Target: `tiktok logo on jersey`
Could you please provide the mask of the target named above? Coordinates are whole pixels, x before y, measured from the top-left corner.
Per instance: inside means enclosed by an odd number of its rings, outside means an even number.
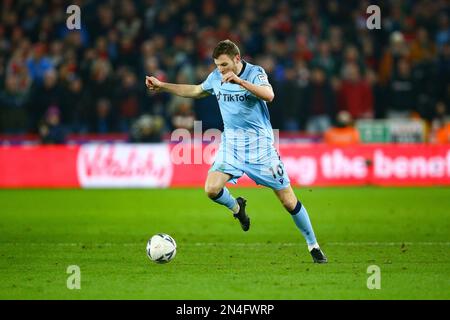
[[[219,91],[220,92],[216,95],[217,101],[220,101],[222,97],[222,101],[227,102],[240,102],[249,101],[250,97],[249,95],[245,94],[227,94],[229,93],[224,94]]]

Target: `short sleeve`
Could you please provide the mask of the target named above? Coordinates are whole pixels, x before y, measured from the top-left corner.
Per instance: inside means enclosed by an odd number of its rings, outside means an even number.
[[[215,94],[213,88],[212,77],[213,79],[213,72],[211,72],[208,76],[206,80],[201,84],[202,89],[207,92],[213,95]]]
[[[257,66],[252,69],[250,76],[250,82],[256,85],[264,85],[271,86],[268,80],[268,77],[266,73],[262,67]]]

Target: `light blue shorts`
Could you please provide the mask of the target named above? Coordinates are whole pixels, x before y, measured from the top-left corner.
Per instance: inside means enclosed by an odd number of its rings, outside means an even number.
[[[281,190],[286,188],[290,185],[290,181],[282,161],[276,149],[272,146],[259,156],[255,157],[240,157],[234,151],[224,152],[222,146],[218,150],[215,161],[209,171],[210,172],[216,171],[225,173],[231,175],[229,182],[236,184],[238,180],[244,173],[257,184],[265,186],[275,190]]]

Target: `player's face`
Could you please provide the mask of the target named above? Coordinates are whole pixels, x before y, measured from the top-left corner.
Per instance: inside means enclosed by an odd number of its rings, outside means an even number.
[[[214,59],[214,62],[219,70],[219,72],[223,75],[230,71],[232,71],[237,74],[237,64],[240,60],[240,59],[239,55],[236,55],[233,59],[229,56],[225,54],[221,54],[217,59]]]

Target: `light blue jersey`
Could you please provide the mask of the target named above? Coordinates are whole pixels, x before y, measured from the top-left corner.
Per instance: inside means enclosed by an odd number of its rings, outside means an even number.
[[[221,72],[216,68],[201,85],[203,90],[215,95],[218,101],[224,124],[225,131],[241,129],[246,131],[251,130],[259,133],[273,140],[273,135],[268,108],[265,101],[257,97],[239,85],[232,83],[223,83]],[[267,76],[263,68],[243,61],[243,67],[241,72],[238,76],[242,79],[247,81],[256,85],[265,85],[270,86]]]
[[[239,85],[232,83],[223,83],[221,72],[216,68],[201,85],[203,90],[216,96],[224,124],[224,130],[220,147],[211,171],[220,171],[232,175],[232,183],[245,173],[257,183],[276,189],[283,189],[289,185],[289,180],[277,152],[273,146],[274,138],[267,103]],[[262,67],[243,61],[243,67],[238,77],[256,85],[265,85],[270,86],[267,75]]]

